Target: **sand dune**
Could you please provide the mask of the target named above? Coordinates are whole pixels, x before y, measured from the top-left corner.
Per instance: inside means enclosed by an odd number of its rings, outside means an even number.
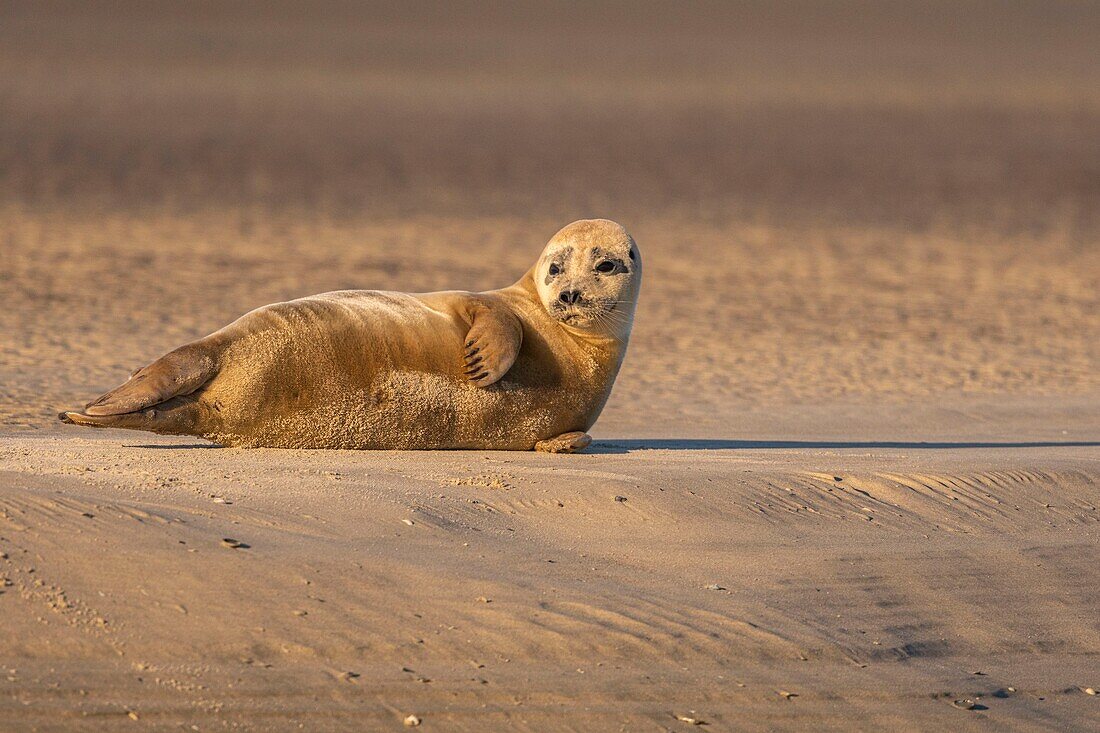
[[[1089,730],[1099,716],[1100,576],[1096,560],[1100,497],[1100,108],[1095,11],[1084,4],[789,4],[535,6],[272,4],[261,10],[215,5],[34,3],[0,10],[0,673],[0,730],[400,730],[410,714],[427,730],[690,730],[700,720],[711,730]],[[120,382],[131,370],[261,304],[339,288],[483,290],[513,282],[561,224],[592,214],[619,219],[635,233],[647,265],[631,352],[586,455],[238,451],[136,433],[78,431],[54,418]]]

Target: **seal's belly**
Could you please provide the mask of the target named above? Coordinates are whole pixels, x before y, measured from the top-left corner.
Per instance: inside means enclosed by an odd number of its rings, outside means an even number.
[[[393,371],[382,375],[366,390],[358,394],[348,391],[327,404],[302,413],[300,417],[310,433],[321,430],[327,434],[321,443],[353,448],[408,449],[487,448],[527,450],[554,430],[563,416],[539,405],[554,404],[554,400],[546,400],[543,389],[508,382],[506,378],[488,388],[480,388],[453,376],[421,372]]]
[[[507,377],[488,388],[480,388],[449,375],[391,370],[363,389],[338,389],[326,394],[327,399],[315,400],[291,410],[257,414],[248,424],[207,437],[226,444],[305,448],[316,447],[356,449],[481,449],[530,450],[537,441],[587,426],[577,425],[579,418],[545,406],[560,404],[546,389],[509,383]]]

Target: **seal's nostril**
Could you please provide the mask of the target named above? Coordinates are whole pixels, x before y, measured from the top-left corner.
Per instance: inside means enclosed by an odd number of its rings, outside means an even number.
[[[579,302],[581,295],[580,291],[574,290],[568,290],[560,292],[559,298],[563,303],[572,304]]]

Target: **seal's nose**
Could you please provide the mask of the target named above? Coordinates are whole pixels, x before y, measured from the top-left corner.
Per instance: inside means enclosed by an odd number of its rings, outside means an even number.
[[[563,303],[570,304],[575,304],[581,300],[581,292],[578,290],[565,290],[560,293],[559,298]]]

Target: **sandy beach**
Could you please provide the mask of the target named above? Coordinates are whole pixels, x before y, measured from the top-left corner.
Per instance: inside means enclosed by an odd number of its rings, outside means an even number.
[[[896,4],[661,5],[533,6],[270,5],[262,12],[211,5],[34,3],[0,9],[0,730],[403,730],[410,715],[427,731],[1092,730],[1100,719],[1100,100],[1098,14],[1084,4],[934,4],[923,11]],[[646,276],[627,360],[584,454],[229,450],[191,439],[63,426],[55,417],[123,381],[130,371],[262,304],[343,288],[421,291],[503,287],[524,272],[559,226],[586,216],[612,217],[631,229],[645,258]]]

